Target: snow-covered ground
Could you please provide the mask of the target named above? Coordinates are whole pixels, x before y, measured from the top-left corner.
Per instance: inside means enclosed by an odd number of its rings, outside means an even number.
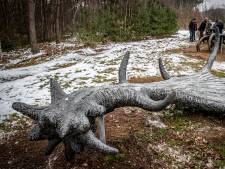
[[[16,68],[6,68],[2,66],[0,73],[0,121],[5,118],[10,114],[16,112],[11,108],[12,102],[19,101],[31,104],[35,104],[44,105],[50,103],[49,82],[49,78],[52,77],[57,78],[63,88],[67,93],[80,88],[106,84],[117,82],[117,77],[119,65],[122,58],[126,51],[130,51],[131,54],[128,69],[128,77],[138,76],[142,77],[151,76],[159,76],[158,63],[158,58],[162,57],[169,71],[174,75],[193,73],[194,70],[188,65],[182,63],[187,62],[198,62],[199,60],[189,58],[180,53],[164,52],[171,49],[173,49],[188,46],[188,31],[178,31],[178,33],[172,37],[161,39],[153,39],[135,42],[121,43],[114,43],[106,45],[101,45],[96,48],[87,48],[72,50],[66,54],[60,54],[53,59],[48,61],[41,62],[35,65]],[[15,58],[10,61],[10,64],[16,64],[21,62],[25,59],[29,59],[33,57],[38,57],[41,55],[33,55],[29,54],[29,51],[25,51],[23,56],[16,59]],[[59,47],[66,46],[74,46],[73,42],[65,44],[60,43]],[[215,64],[222,69],[225,69],[222,63]],[[40,53],[45,53],[45,50]]]

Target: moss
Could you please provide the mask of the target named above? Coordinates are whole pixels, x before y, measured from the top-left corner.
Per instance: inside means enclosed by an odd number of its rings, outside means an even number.
[[[107,78],[103,76],[97,75],[93,81],[91,82],[96,83],[101,83],[108,82],[112,82],[115,80],[113,79],[107,79]]]
[[[140,130],[136,132],[135,131],[134,135],[137,140],[143,142],[147,142],[151,140],[152,140],[152,134],[151,133],[147,133],[147,132],[143,130]]]
[[[174,131],[179,132],[184,132],[188,130],[187,126],[189,125],[189,120],[187,116],[181,111],[176,109],[171,109],[166,112],[165,113],[165,120],[171,127]]]
[[[209,144],[209,147],[212,148],[217,151],[224,160],[225,160],[225,143],[223,140],[222,142],[218,142]]]
[[[4,131],[5,132],[9,132],[14,130],[17,129],[23,128],[24,124],[24,120],[16,113],[12,113],[14,114],[10,114],[8,118],[6,119],[1,123],[0,124],[0,130]],[[16,121],[16,125],[12,124],[12,122],[13,122]]]
[[[125,158],[125,154],[118,154],[116,155],[109,155],[105,156],[105,161],[111,163],[109,162],[123,161],[124,161],[126,157]]]
[[[53,68],[50,70],[55,70],[63,68],[69,67],[77,63],[75,62],[71,62],[73,63],[68,63],[57,65]]]
[[[86,82],[82,81],[80,83],[79,81],[79,86],[82,86],[86,84]]]
[[[142,68],[135,68],[134,66],[133,70],[136,71],[141,72],[145,72],[146,70]]]
[[[215,161],[216,167],[220,168],[222,168],[220,169],[225,168],[225,159],[223,160],[217,160]]]
[[[197,71],[201,70],[203,65],[204,65],[204,62],[202,61],[195,62],[191,62],[185,61],[186,62],[181,62],[182,65],[190,66],[192,68]]]
[[[222,78],[224,78],[225,77],[225,73],[224,72],[212,70],[211,73],[217,77]]]
[[[17,68],[22,67],[26,67],[36,65],[42,62],[47,61],[50,59],[46,56],[48,55],[42,55],[40,56],[34,57],[24,60],[23,60],[20,62],[16,64],[11,64],[6,66],[6,69]]]
[[[108,68],[103,71],[99,73],[104,73],[109,74],[117,70],[115,69],[117,68]]]
[[[43,82],[39,87],[39,89],[42,89],[49,85],[49,81],[47,80],[43,81]]]
[[[89,77],[81,77],[78,79],[83,80],[84,80],[84,81],[89,79]]]
[[[83,72],[82,71],[82,70],[77,68],[75,69],[75,73]]]
[[[63,88],[67,88],[71,87],[71,83],[69,82],[67,82],[62,85]]]

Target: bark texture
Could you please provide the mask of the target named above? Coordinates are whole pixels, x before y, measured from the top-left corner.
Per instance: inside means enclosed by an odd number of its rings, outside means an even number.
[[[37,123],[31,131],[28,137],[31,140],[48,139],[49,144],[46,150],[46,155],[51,154],[54,149],[59,143],[63,142],[65,149],[65,155],[68,160],[72,159],[75,153],[82,151],[84,147],[93,148],[105,153],[113,154],[118,153],[118,150],[105,144],[104,115],[111,112],[117,107],[130,106],[135,106],[152,111],[159,111],[165,108],[168,104],[174,103],[179,108],[191,109],[200,111],[216,113],[225,113],[225,79],[217,78],[212,75],[210,71],[215,60],[219,47],[220,34],[216,27],[215,42],[214,48],[207,62],[202,71],[191,75],[179,77],[171,77],[166,71],[160,58],[159,61],[159,65],[161,74],[165,81],[145,84],[132,84],[126,83],[126,70],[130,53],[126,53],[120,66],[119,73],[119,85],[112,85],[82,89],[69,94],[64,93],[56,81],[52,79],[50,81],[52,102],[49,106],[43,107],[34,106],[19,102],[13,103],[12,108],[35,120]],[[99,116],[100,132],[101,130],[100,137],[102,141],[95,137],[94,133],[95,129],[95,119]]]
[[[35,21],[35,4],[33,0],[28,0],[28,7],[29,15],[28,13],[29,19],[29,34],[30,40],[31,50],[33,54],[39,53],[39,49],[38,47],[36,34]]]

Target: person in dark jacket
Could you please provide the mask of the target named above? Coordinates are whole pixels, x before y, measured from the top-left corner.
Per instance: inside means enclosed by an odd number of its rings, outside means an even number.
[[[190,38],[190,42],[196,41],[195,40],[195,33],[197,29],[197,23],[196,18],[194,18],[190,21],[189,26]]]
[[[219,29],[219,31],[222,35],[224,27],[224,23],[222,21],[217,19],[215,22],[215,24]]]
[[[207,35],[211,35],[211,34],[213,30],[213,25],[211,20],[208,20],[207,24],[206,22],[205,34]]]
[[[206,29],[206,26],[208,21],[208,17],[205,17],[203,21],[201,23],[198,29],[200,33],[199,39],[201,39],[203,37],[205,29]]]
[[[220,20],[216,19],[215,23],[215,27],[216,25],[219,29],[220,34],[222,34],[224,29],[224,23]],[[220,38],[220,48],[221,46],[223,40],[224,39]]]

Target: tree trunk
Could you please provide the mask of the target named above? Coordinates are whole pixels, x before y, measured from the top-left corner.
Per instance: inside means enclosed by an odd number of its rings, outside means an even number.
[[[0,41],[0,55],[2,54],[2,50],[1,43],[1,39]]]
[[[33,0],[28,0],[28,9],[29,15],[28,13],[29,17],[29,34],[30,40],[31,50],[33,54],[39,53],[39,48],[37,42],[36,32],[35,25],[35,4]]]
[[[60,28],[60,0],[57,0],[56,3],[56,43],[59,43],[61,39]]]

